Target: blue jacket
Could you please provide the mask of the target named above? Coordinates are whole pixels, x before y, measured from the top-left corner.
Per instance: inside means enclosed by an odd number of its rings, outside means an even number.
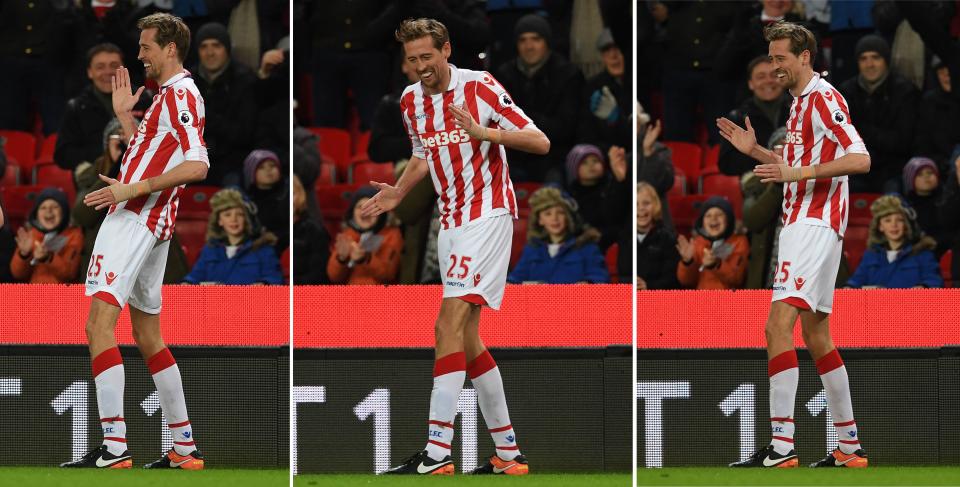
[[[527,244],[524,248],[520,258],[512,272],[508,276],[508,282],[515,283],[521,283],[525,281],[535,281],[552,284],[569,284],[584,281],[592,283],[610,283],[610,278],[604,257],[595,243],[588,243],[577,246],[575,239],[571,238],[563,243],[556,257],[550,257],[547,244],[538,240]]]
[[[866,251],[854,274],[848,280],[846,285],[855,288],[866,286],[878,286],[886,288],[911,288],[919,285],[927,287],[943,287],[944,281],[940,274],[939,265],[933,254],[930,250],[920,250],[913,253],[913,245],[907,245],[902,248],[893,262],[888,262],[886,253],[887,249],[880,245],[875,245]]]
[[[253,242],[249,240],[240,246],[233,258],[228,258],[226,254],[226,247],[220,241],[209,242],[204,246],[198,259],[190,273],[184,277],[184,282],[195,284],[203,282],[215,282],[223,284],[242,285],[259,283],[272,284],[282,284],[283,280],[278,259],[272,245],[264,245],[253,250]]]

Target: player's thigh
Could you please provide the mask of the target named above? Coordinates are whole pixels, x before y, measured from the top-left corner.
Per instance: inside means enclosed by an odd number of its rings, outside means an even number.
[[[152,314],[158,314],[161,308],[162,300],[161,294],[163,277],[165,272],[170,240],[157,241],[149,253],[135,281],[129,299],[130,305],[145,313]]]
[[[106,217],[100,228],[87,266],[85,295],[92,296],[102,292],[111,295],[121,308],[126,304],[142,267],[147,260],[158,239],[144,226],[136,221],[112,214]]]

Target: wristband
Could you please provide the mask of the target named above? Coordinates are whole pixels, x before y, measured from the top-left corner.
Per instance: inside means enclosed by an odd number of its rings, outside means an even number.
[[[137,181],[139,182],[127,185],[125,184],[115,184],[108,187],[113,194],[115,199],[118,203],[142,196],[147,195],[151,193],[150,185],[148,181]]]
[[[803,180],[812,179],[816,179],[816,171],[815,166],[803,166],[800,170],[800,178]]]

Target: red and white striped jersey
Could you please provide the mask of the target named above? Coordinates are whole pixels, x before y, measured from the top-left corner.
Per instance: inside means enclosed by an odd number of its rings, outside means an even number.
[[[425,95],[420,82],[407,86],[402,95],[400,105],[404,122],[412,143],[412,155],[427,161],[435,189],[439,196],[440,221],[442,229],[455,228],[472,221],[503,214],[518,216],[517,203],[509,173],[505,150],[502,145],[471,138],[464,130],[457,127],[449,105],[465,106],[481,126],[515,131],[534,124],[513,101],[502,85],[488,73],[458,68],[450,64],[450,82],[445,92],[434,95]]]
[[[128,185],[165,173],[186,161],[201,161],[210,166],[203,135],[205,120],[205,109],[203,100],[189,72],[183,71],[162,84],[159,91],[131,139],[122,159],[119,181]],[[172,236],[180,194],[184,188],[184,184],[111,206],[108,214],[123,210],[135,214],[138,221],[148,227],[158,239],[169,240]]]
[[[783,155],[786,164],[797,167],[826,164],[849,153],[868,154],[864,143],[852,123],[846,101],[838,91],[818,74],[814,75],[800,96],[795,98],[791,106]],[[831,227],[842,237],[846,229],[849,213],[849,190],[848,175],[826,179],[814,179],[785,184],[782,216],[784,226],[799,222],[814,225]]]

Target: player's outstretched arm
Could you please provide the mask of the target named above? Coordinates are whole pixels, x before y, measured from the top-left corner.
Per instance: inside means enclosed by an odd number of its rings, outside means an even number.
[[[449,109],[453,113],[456,125],[466,131],[470,137],[503,145],[512,149],[542,155],[548,154],[550,147],[550,141],[544,133],[535,127],[528,126],[518,131],[509,131],[484,127],[477,123],[469,111],[461,107],[450,105]]]
[[[729,142],[740,152],[751,157],[760,162],[766,164],[783,164],[782,158],[757,143],[755,132],[751,124],[749,117],[745,118],[746,129],[740,127],[735,123],[724,117],[722,117],[716,120],[720,135]]]
[[[816,165],[793,168],[782,164],[765,164],[756,166],[754,170],[755,174],[761,177],[761,182],[790,182],[811,179],[830,178],[848,175],[869,173],[871,162],[869,154],[851,153],[830,162]]]
[[[207,164],[201,161],[186,161],[166,173],[131,184],[126,184],[103,175],[99,176],[102,181],[106,182],[108,186],[87,194],[84,199],[84,203],[88,206],[94,206],[98,210],[127,200],[157,192],[176,186],[201,181],[206,178],[208,168]]]
[[[409,160],[403,173],[394,186],[385,183],[370,181],[370,184],[379,189],[379,192],[360,206],[361,214],[365,216],[376,216],[394,209],[417,183],[423,179],[430,170],[425,159],[413,156]]]

